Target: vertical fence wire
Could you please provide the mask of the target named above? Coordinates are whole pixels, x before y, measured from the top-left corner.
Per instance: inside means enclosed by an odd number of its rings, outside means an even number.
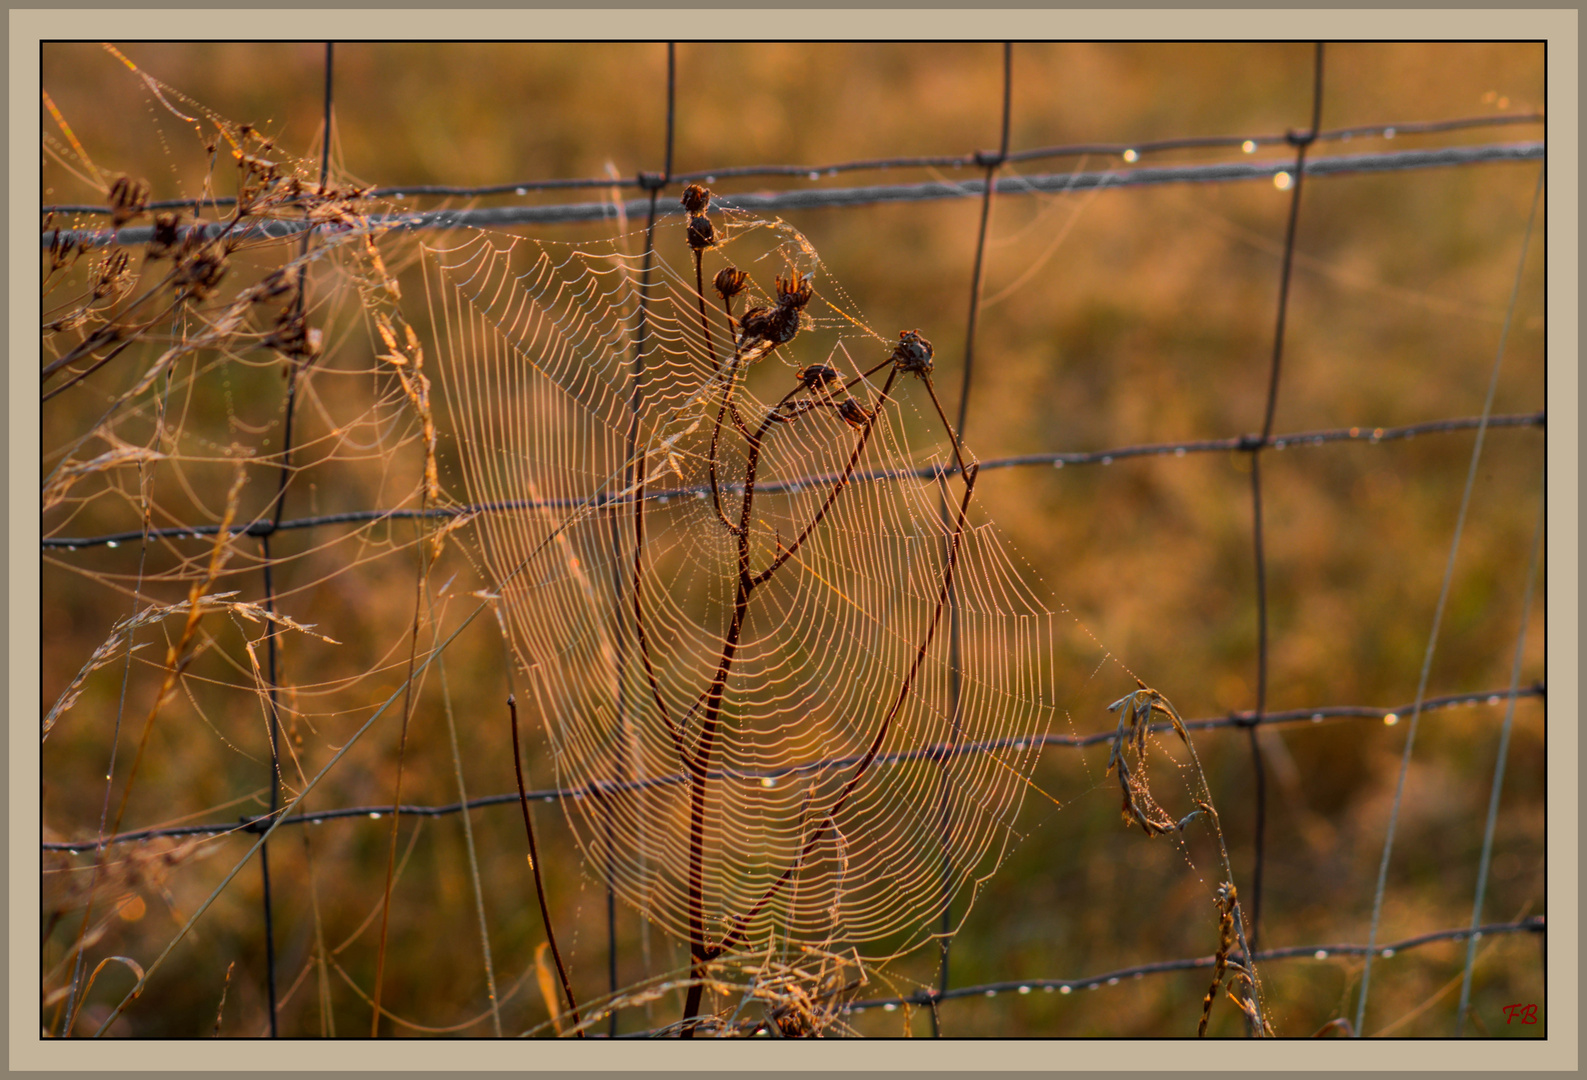
[[[1323,91],[1324,43],[1316,42],[1314,48],[1312,109],[1309,129],[1289,132],[1288,140],[1297,149],[1281,269],[1274,337],[1262,433],[1250,446],[1253,534],[1258,638],[1256,706],[1246,727],[1254,775],[1253,863],[1250,912],[1250,948],[1259,951],[1264,880],[1267,800],[1265,763],[1256,731],[1266,710],[1269,667],[1269,633],[1261,467],[1261,451],[1271,442],[1282,362],[1290,287],[1307,150],[1319,133]]]
[[[1376,943],[1387,884],[1387,876],[1409,766],[1443,616],[1451,588],[1455,563],[1465,525],[1486,434],[1486,420],[1491,415],[1506,345],[1518,303],[1525,270],[1526,259],[1545,185],[1546,169],[1544,165],[1539,171],[1523,236],[1511,293],[1499,339],[1482,412],[1483,421],[1477,430],[1419,678],[1418,687],[1404,746],[1375,888],[1366,959],[1363,970],[1355,1018],[1354,1035],[1361,1038],[1369,990],[1373,956],[1372,948]]]
[[[976,158],[985,167],[985,180],[970,287],[961,389],[955,429],[949,437],[962,446],[966,424],[974,361],[974,349],[984,277],[985,253],[996,174],[1009,155],[1012,90],[1012,42],[1003,42],[1003,79],[999,149],[995,155],[978,151]],[[947,593],[949,624],[949,690],[948,711],[951,727],[950,746],[957,744],[960,733],[961,669],[961,607],[958,587],[950,580]],[[949,868],[944,861],[939,930],[939,951],[938,994],[948,990],[952,920],[952,903]],[[946,831],[949,777],[945,758],[938,763],[941,774],[938,815],[939,831]],[[940,1037],[940,1018],[934,1003],[929,1015],[932,1037]],[[945,488],[938,510],[946,524],[950,510]]]
[[[267,613],[275,614],[276,603],[271,536],[279,527],[284,514],[287,488],[291,479],[294,442],[294,422],[299,384],[312,357],[296,358],[289,370],[284,408],[283,443],[277,488],[271,504],[269,527],[259,536],[264,590],[263,607]],[[281,769],[280,764],[280,667],[278,639],[281,627],[272,621],[266,632],[270,762],[269,817],[275,818],[280,808]],[[267,984],[268,1028],[270,1038],[278,1037],[278,997],[272,891],[268,843],[259,844]],[[328,178],[333,98],[334,42],[325,44],[323,107],[323,127],[319,182],[323,190]],[[305,317],[308,268],[306,262],[300,271],[293,309],[293,321],[300,325]],[[308,255],[313,233],[305,231],[301,247],[302,255]]]

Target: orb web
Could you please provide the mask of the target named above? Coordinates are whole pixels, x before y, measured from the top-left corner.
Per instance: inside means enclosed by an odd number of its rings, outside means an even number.
[[[1009,842],[1041,739],[1060,716],[1055,682],[1092,673],[1060,662],[1069,615],[1047,609],[979,509],[956,462],[952,440],[922,378],[892,370],[893,337],[870,330],[804,238],[786,224],[715,212],[717,238],[698,274],[681,224],[658,226],[649,256],[641,234],[580,246],[480,232],[422,246],[445,443],[477,515],[472,532],[515,658],[523,707],[543,723],[558,783],[579,793],[563,804],[590,868],[654,923],[697,944],[918,942],[948,897],[990,873]],[[769,277],[814,288],[793,341],[771,347],[737,328],[747,309],[777,304]],[[711,280],[727,264],[749,272],[751,284],[729,318]],[[844,385],[813,389],[812,365],[834,368]]]

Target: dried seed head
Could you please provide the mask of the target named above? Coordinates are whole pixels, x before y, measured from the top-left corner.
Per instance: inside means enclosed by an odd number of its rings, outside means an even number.
[[[126,251],[121,250],[103,260],[96,266],[92,288],[93,299],[98,300],[115,293],[123,293],[130,285],[130,260]]]
[[[927,375],[932,371],[933,361],[933,346],[916,330],[902,332],[892,357],[896,367],[900,372]]]
[[[796,377],[805,388],[813,390],[824,390],[843,381],[837,370],[827,365],[816,364],[805,367],[798,372]]]
[[[796,274],[788,280],[778,276],[775,280],[778,306],[802,311],[813,295],[812,274]]]
[[[304,316],[290,307],[281,312],[274,329],[260,342],[264,347],[272,348],[288,356],[306,360],[310,359],[319,353],[323,338],[322,331],[308,326]]]
[[[109,192],[108,203],[112,216],[113,227],[119,228],[145,211],[150,197],[150,187],[146,180],[133,181],[127,175],[119,175],[112,184]]]
[[[301,275],[301,267],[292,266],[279,268],[262,279],[253,298],[255,303],[281,296],[298,288]]]
[[[740,321],[741,332],[740,344],[763,339],[775,346],[790,342],[798,331],[799,315],[797,311],[780,306],[772,307],[760,306],[747,311]]]
[[[81,243],[56,229],[49,249],[52,272],[61,268],[73,262],[87,250]]]
[[[746,272],[730,266],[718,272],[714,280],[715,289],[724,301],[730,300],[744,290],[749,280]]]
[[[838,416],[854,428],[863,428],[874,418],[874,413],[862,405],[855,398],[848,398],[838,406]]]
[[[180,262],[172,280],[182,291],[184,298],[202,300],[217,286],[227,272],[228,258],[226,250],[220,245],[211,245],[195,250]],[[196,230],[188,236],[190,240],[198,234]]]
[[[714,245],[714,230],[710,219],[702,214],[690,217],[687,230],[687,238],[689,246],[697,253]]]
[[[810,275],[795,274],[791,279],[775,278],[777,301],[774,307],[759,307],[746,312],[741,321],[741,342],[757,339],[764,340],[775,346],[790,342],[798,331],[801,312],[813,295]]]
[[[706,188],[698,184],[691,184],[683,192],[681,202],[685,209],[691,216],[703,214],[708,208],[712,193]]]
[[[178,245],[179,235],[178,227],[179,215],[171,212],[161,212],[155,216],[152,235],[146,250],[146,259],[161,259],[170,256]]]

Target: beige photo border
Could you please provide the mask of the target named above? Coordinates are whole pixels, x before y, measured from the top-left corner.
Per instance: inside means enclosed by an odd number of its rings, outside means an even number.
[[[928,1071],[1304,1070],[1573,1071],[1578,1067],[1578,849],[1578,445],[1578,13],[1574,10],[1078,10],[1012,7],[988,11],[889,8],[857,11],[737,7],[690,11],[628,6],[603,10],[423,10],[314,10],[302,26],[317,39],[445,40],[460,27],[487,28],[490,38],[537,40],[611,38],[666,41],[691,30],[725,38],[1018,40],[1131,39],[1187,39],[1548,40],[1547,280],[1548,328],[1547,458],[1548,538],[1547,667],[1549,675],[1548,860],[1550,1024],[1548,1040],[1312,1040],[1252,1041],[908,1040],[775,1043],[396,1041],[48,1041],[38,1037],[36,999],[40,745],[32,737],[40,693],[37,479],[40,459],[37,387],[33,387],[37,254],[30,241],[40,203],[38,101],[41,39],[245,39],[257,36],[257,12],[206,7],[195,10],[11,10],[9,19],[11,236],[10,489],[10,948],[9,1063],[11,1070],[311,1071],[813,1071],[869,1069]]]

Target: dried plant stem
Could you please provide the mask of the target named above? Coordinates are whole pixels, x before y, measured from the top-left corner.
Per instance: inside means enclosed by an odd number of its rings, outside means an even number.
[[[522,769],[515,696],[509,695],[507,702],[510,715],[515,773],[529,848],[528,860],[532,871],[537,896],[548,941],[578,1037],[584,1037],[577,1005],[555,937],[543,884],[541,868]]]
[[[407,743],[413,704],[419,630],[422,619],[429,565],[421,535],[417,550],[420,563],[414,615],[411,630],[407,673],[405,678],[390,839],[381,907],[381,924],[372,999],[371,1038],[378,1037],[381,1012],[381,1002],[389,926],[390,898],[393,887],[400,819],[401,796]],[[428,491],[421,498],[421,510],[428,499]]]
[[[218,576],[228,553],[229,528],[235,516],[240,491],[247,475],[239,465],[227,497],[226,506],[203,581],[194,583],[190,590],[188,616],[177,643],[168,649],[160,687],[145,718],[136,749],[110,831],[112,835],[119,832],[146,749],[154,721],[160,710],[173,694],[179,677],[192,657],[189,650],[196,635],[203,610],[199,600],[210,588]],[[97,852],[88,892],[87,906],[74,950],[80,953],[85,948],[84,939],[91,921],[94,893],[103,874],[104,850],[102,845]],[[68,1013],[63,1035],[70,1036],[86,999],[88,989],[86,985]]]

